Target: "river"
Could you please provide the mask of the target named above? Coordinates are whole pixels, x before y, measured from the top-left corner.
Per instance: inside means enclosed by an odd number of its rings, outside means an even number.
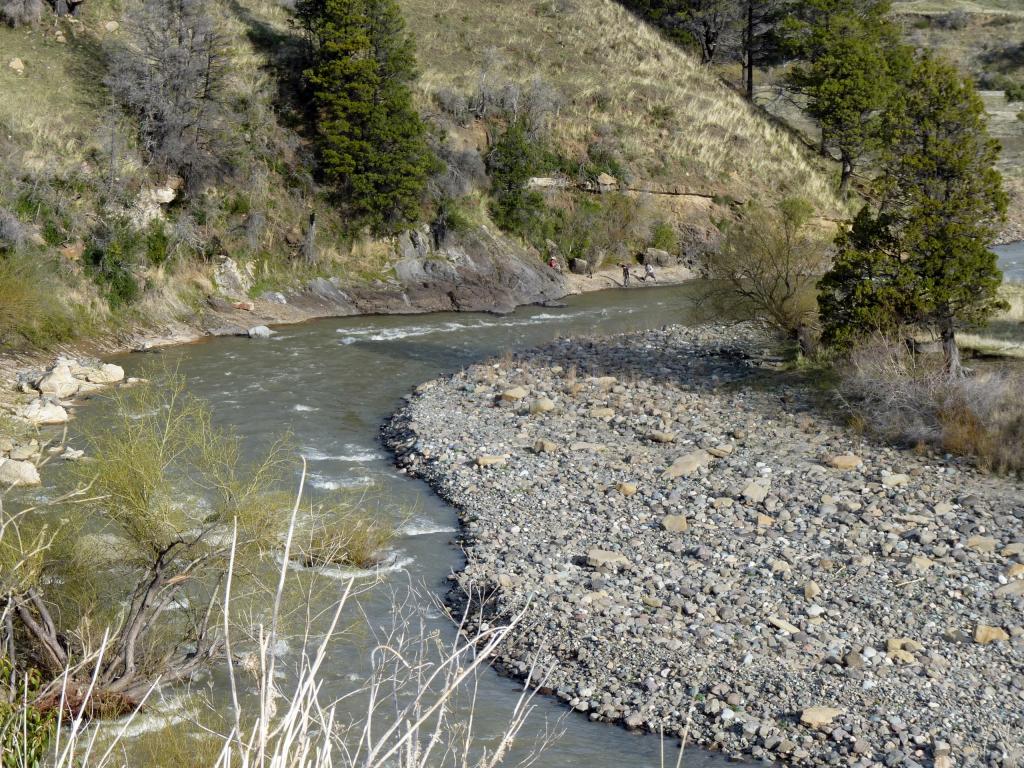
[[[404,521],[389,557],[392,564],[384,579],[359,604],[371,625],[387,625],[392,614],[392,596],[414,582],[440,595],[447,589],[446,575],[460,566],[460,552],[453,544],[457,523],[456,513],[421,482],[399,474],[378,441],[378,429],[407,393],[418,384],[481,359],[540,344],[561,336],[625,332],[698,319],[693,300],[697,285],[677,287],[603,292],[569,298],[565,308],[524,307],[511,315],[455,314],[365,317],[323,320],[279,328],[271,340],[223,338],[164,350],[160,355],[126,355],[115,361],[136,375],[157,357],[186,376],[190,392],[210,402],[220,423],[234,428],[245,438],[246,450],[256,457],[276,437],[288,430],[309,464],[309,479],[315,491],[374,484],[400,516],[413,509],[413,518]],[[536,766],[661,766],[661,739],[631,734],[620,728],[591,722],[552,699],[537,699],[538,706],[513,758],[522,757],[537,735],[562,718],[563,735],[544,751]],[[474,724],[484,737],[498,733],[519,696],[520,686],[488,669],[481,678]],[[347,692],[361,672],[357,658],[366,654],[365,640],[339,643],[328,666],[324,694],[329,697]],[[725,765],[725,756],[687,748],[688,766]],[[453,638],[455,628],[437,611],[425,611],[430,622]],[[82,422],[102,418],[103,406],[83,411]],[[664,744],[674,765],[675,739]]]
[[[1004,273],[1004,279],[1008,282],[1024,283],[1024,241],[1018,241],[993,248],[999,257],[999,264]]]

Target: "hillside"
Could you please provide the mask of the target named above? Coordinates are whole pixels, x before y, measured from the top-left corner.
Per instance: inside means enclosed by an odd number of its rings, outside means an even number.
[[[535,288],[520,294],[500,285],[501,303],[532,300],[558,291],[541,285],[541,254],[498,232],[488,217],[484,160],[495,131],[520,107],[544,105],[544,142],[563,167],[579,167],[568,188],[549,194],[549,205],[563,211],[589,211],[579,228],[602,230],[582,247],[591,262],[630,256],[653,242],[651,233],[659,226],[678,255],[698,256],[717,236],[713,222],[727,216],[737,201],[792,193],[808,198],[828,218],[841,213],[826,169],[803,146],[680,51],[610,0],[546,1],[523,5],[491,0],[461,0],[443,10],[424,0],[402,0],[401,6],[419,47],[418,104],[453,175],[461,175],[459,202],[466,224],[453,242],[423,246],[418,236],[403,250],[398,241],[351,237],[317,181],[301,84],[303,42],[283,4],[269,0],[238,0],[206,6],[224,42],[224,103],[218,122],[221,173],[200,189],[182,189],[180,181],[154,168],[132,116],[118,106],[122,95],[105,87],[114,53],[130,45],[132,25],[117,1],[89,0],[75,19],[46,16],[36,27],[0,28],[0,248],[6,248],[0,275],[2,344],[31,348],[119,330],[182,324],[207,330],[244,326],[248,318],[232,318],[232,304],[255,302],[253,318],[296,319],[305,311],[283,312],[278,291],[298,296],[311,279],[324,281],[309,313],[482,308],[487,286],[505,257],[524,265]],[[408,301],[410,285],[423,292],[423,280],[460,283],[466,251],[485,253],[489,266],[476,275],[472,302]],[[318,213],[314,259],[301,257],[309,213]],[[237,265],[242,282],[215,280],[229,258]],[[600,172],[616,178],[599,198],[589,187]],[[449,261],[449,268],[423,270],[427,257]],[[498,111],[474,110],[474,103],[497,105]],[[345,306],[332,293],[346,290]]]

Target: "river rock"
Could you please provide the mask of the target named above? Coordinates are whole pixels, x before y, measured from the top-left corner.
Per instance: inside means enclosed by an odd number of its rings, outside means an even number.
[[[524,399],[528,396],[529,391],[523,387],[513,387],[501,392],[500,399],[507,402],[516,402]]]
[[[667,515],[662,520],[662,525],[665,530],[671,533],[683,533],[689,530],[689,525],[687,519],[684,515]]]
[[[268,327],[264,325],[260,325],[248,329],[246,335],[251,339],[268,339],[273,335],[273,331]]]
[[[546,397],[542,397],[534,400],[530,405],[530,413],[536,415],[545,414],[555,410],[555,403],[550,399]]]
[[[859,456],[852,454],[835,455],[828,460],[831,467],[842,470],[851,470],[859,467],[864,463]]]
[[[41,479],[37,467],[29,461],[18,461],[7,459],[0,459],[0,485],[9,486],[37,486],[41,484]]]
[[[98,368],[89,370],[85,376],[87,381],[94,384],[109,385],[121,382],[125,377],[125,373],[122,367],[112,364],[103,364]]]
[[[498,467],[505,466],[506,462],[506,458],[502,456],[492,455],[482,455],[476,458],[476,462],[477,466],[482,468],[493,467]]]
[[[595,548],[588,551],[587,556],[587,563],[591,566],[597,569],[609,569],[614,570],[618,568],[629,564],[629,559],[620,553]]]
[[[800,718],[802,723],[816,729],[821,729],[831,725],[835,718],[845,713],[842,710],[831,707],[823,706],[815,706],[803,710]]]
[[[689,477],[710,464],[712,460],[712,456],[705,450],[698,450],[679,457],[670,465],[663,475],[667,479],[675,479],[683,477]]]
[[[742,492],[742,496],[748,503],[755,504],[763,502],[769,493],[769,488],[766,483],[756,481],[748,484]]]
[[[20,413],[21,417],[33,424],[39,426],[66,424],[69,420],[69,415],[66,409],[60,405],[37,398],[24,407]]]
[[[980,623],[976,628],[974,636],[975,642],[982,645],[986,645],[994,642],[1009,641],[1009,635],[1003,628],[988,626]]]
[[[72,375],[71,367],[67,364],[59,364],[38,380],[36,387],[41,394],[63,400],[74,396],[78,391],[81,385],[80,381]]]
[[[909,475],[898,473],[883,475],[881,482],[883,486],[889,488],[893,488],[900,487],[907,484],[910,480]]]

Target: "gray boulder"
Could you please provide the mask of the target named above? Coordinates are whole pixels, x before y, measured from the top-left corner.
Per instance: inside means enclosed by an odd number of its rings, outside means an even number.
[[[41,484],[41,479],[37,467],[29,461],[0,460],[0,485],[9,486],[37,486]]]

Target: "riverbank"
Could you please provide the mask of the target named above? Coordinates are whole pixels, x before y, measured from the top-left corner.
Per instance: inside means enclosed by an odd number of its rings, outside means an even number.
[[[982,475],[963,461],[900,451],[851,434],[814,411],[812,396],[792,379],[758,369],[757,360],[773,354],[771,341],[751,326],[654,331],[594,341],[561,341],[531,353],[423,385],[384,432],[400,463],[460,510],[468,567],[457,576],[457,596],[471,595],[485,622],[528,605],[523,631],[502,651],[499,667],[522,678],[534,662],[547,687],[589,718],[678,735],[685,730],[700,745],[798,765],[1009,765],[1024,754],[1024,500],[1024,485]]]

